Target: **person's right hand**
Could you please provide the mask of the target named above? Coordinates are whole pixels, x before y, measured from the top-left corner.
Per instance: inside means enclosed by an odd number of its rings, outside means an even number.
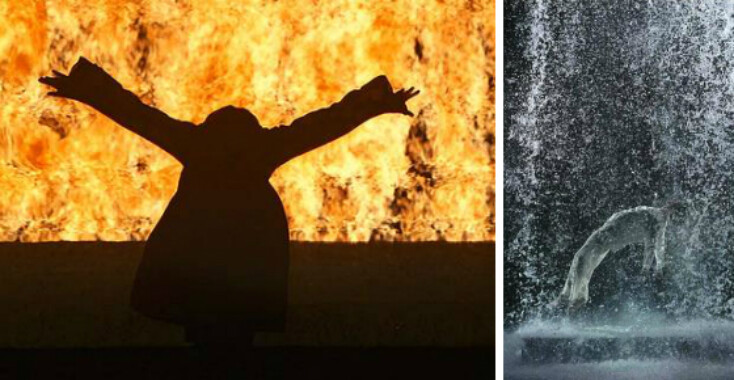
[[[406,102],[420,93],[420,91],[411,87],[408,89],[401,89],[387,96],[385,100],[387,108],[387,112],[398,113],[413,117],[414,115],[407,107]]]
[[[376,77],[362,87],[362,90],[371,101],[379,104],[384,112],[389,113],[398,113],[410,116],[415,116],[407,107],[406,102],[410,99],[419,94],[421,92],[411,87],[408,89],[401,89],[394,92],[391,84],[385,75],[381,75]]]

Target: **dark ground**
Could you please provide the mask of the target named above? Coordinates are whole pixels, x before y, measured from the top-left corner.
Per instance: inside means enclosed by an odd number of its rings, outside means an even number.
[[[493,358],[494,354],[491,348],[297,348],[256,348],[247,359],[242,359],[239,363],[249,363],[248,369],[230,370],[229,374],[223,375],[202,360],[200,353],[191,348],[171,348],[48,349],[22,350],[0,350],[0,378],[55,379],[157,379],[222,378],[289,379],[426,379],[492,379],[494,374]]]
[[[289,307],[286,332],[281,334],[257,334],[253,352],[237,357],[250,357],[250,378],[416,378],[492,378],[494,334],[494,245],[489,243],[459,244],[444,243],[344,244],[294,243],[291,254]],[[211,378],[201,352],[187,346],[179,328],[147,319],[131,311],[128,306],[130,288],[143,245],[139,243],[0,243],[0,310],[0,378]]]

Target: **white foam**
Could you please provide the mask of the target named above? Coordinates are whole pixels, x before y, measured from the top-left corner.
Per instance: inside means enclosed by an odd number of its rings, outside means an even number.
[[[710,339],[731,339],[734,345],[734,321],[724,320],[694,320],[679,322],[664,322],[652,318],[639,320],[631,324],[616,324],[596,325],[589,323],[581,323],[565,321],[554,322],[544,321],[533,321],[521,327],[514,333],[521,339],[536,338],[565,338],[578,339],[601,338],[633,338],[644,337]]]

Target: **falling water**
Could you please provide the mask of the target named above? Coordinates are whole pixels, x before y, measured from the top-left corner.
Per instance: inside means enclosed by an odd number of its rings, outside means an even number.
[[[597,324],[644,322],[656,317],[670,323],[734,319],[734,190],[734,122],[734,3],[727,1],[678,2],[607,1],[598,2],[511,1],[505,7],[506,62],[505,177],[505,292],[506,327],[512,332],[547,319],[547,306],[560,291],[574,253],[594,230],[615,212],[642,205],[660,206],[673,199],[689,203],[689,212],[667,230],[668,273],[660,284],[641,274],[643,246],[631,246],[608,256],[596,271],[590,285],[591,300],[582,317]]]

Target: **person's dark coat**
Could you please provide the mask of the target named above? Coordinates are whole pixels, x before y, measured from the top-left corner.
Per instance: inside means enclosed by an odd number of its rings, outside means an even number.
[[[393,93],[385,76],[378,77],[360,89],[350,92],[339,102],[298,119],[289,125],[265,130],[248,110],[229,106],[213,112],[200,126],[170,118],[162,112],[144,104],[96,65],[82,59],[69,74],[81,78],[94,88],[97,96],[81,100],[168,152],[184,165],[176,193],[147,241],[132,292],[132,307],[149,317],[189,326],[235,324],[248,326],[253,331],[276,331],[284,329],[289,259],[289,237],[287,220],[280,198],[268,181],[275,169],[290,159],[342,136],[370,118],[386,112],[376,101],[386,92]]]

